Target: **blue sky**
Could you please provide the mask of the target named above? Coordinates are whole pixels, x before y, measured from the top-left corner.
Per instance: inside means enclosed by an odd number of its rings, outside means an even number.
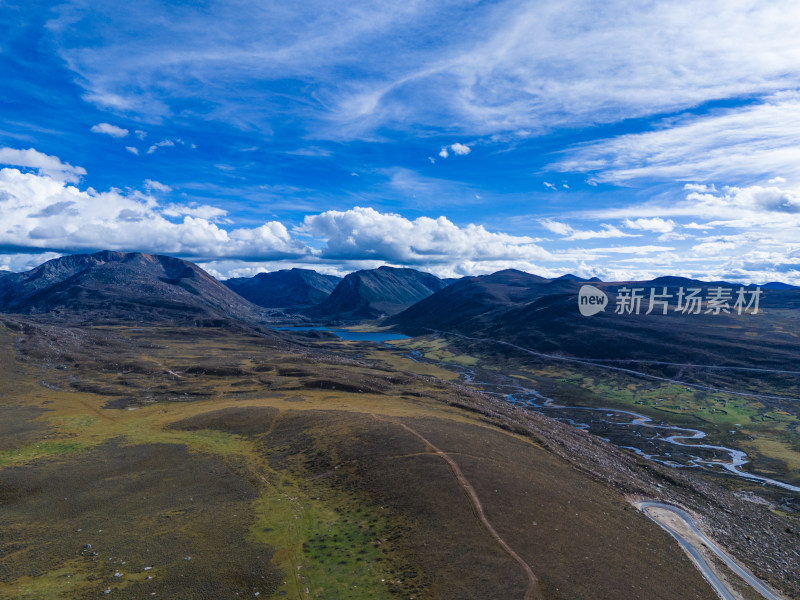
[[[735,281],[800,283],[800,6],[793,2],[724,1],[348,2],[187,2],[140,0],[126,10],[113,1],[0,2],[0,269],[23,270],[59,255],[107,248],[172,254],[197,261],[220,278],[301,265],[336,274],[386,264],[419,268],[445,276],[480,274],[513,267],[544,275],[575,274],[620,280],[674,274]]]

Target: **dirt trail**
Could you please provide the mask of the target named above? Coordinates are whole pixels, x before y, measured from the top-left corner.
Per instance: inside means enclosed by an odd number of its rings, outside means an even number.
[[[537,579],[532,569],[508,544],[496,531],[485,515],[483,506],[474,489],[453,459],[446,453],[437,447],[418,432],[404,423],[398,424],[425,443],[432,451],[447,462],[459,483],[465,491],[473,504],[474,511],[484,527],[510,557],[514,559],[524,570],[528,578],[528,588],[523,600],[543,600],[543,596],[539,587]]]

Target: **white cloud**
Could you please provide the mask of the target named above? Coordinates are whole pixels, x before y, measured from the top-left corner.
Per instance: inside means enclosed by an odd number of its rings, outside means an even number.
[[[4,147],[0,149],[0,164],[38,169],[39,174],[49,176],[55,179],[71,183],[77,183],[86,172],[82,167],[74,167],[68,163],[62,163],[58,157],[46,155],[33,149],[21,150]]]
[[[716,188],[714,184],[707,185],[705,184],[688,183],[683,186],[684,190],[696,192],[717,192]]]
[[[161,210],[161,214],[170,217],[176,217],[189,216],[214,222],[232,223],[230,220],[223,218],[228,214],[226,210],[208,205],[188,205],[168,204]]]
[[[549,253],[534,243],[533,238],[490,232],[480,225],[457,226],[444,217],[436,218],[421,217],[412,221],[396,214],[380,213],[371,208],[356,207],[346,211],[329,211],[305,217],[301,230],[326,241],[319,255],[328,259],[370,259],[402,264],[429,265],[461,263],[467,261],[481,262],[512,261],[538,261],[550,257]]]
[[[146,191],[150,191],[169,192],[173,189],[169,186],[153,180],[149,179],[145,179],[144,182]]]
[[[736,242],[732,241],[719,240],[721,241],[705,242],[695,245],[690,249],[694,254],[702,256],[718,256],[722,254],[729,254],[736,250],[740,246]]]
[[[614,260],[608,248],[589,248],[584,250],[585,259],[598,261],[603,267],[618,275],[624,272],[653,275],[685,273],[690,276],[708,280],[763,282],[773,280],[800,285],[800,239],[797,235],[800,225],[800,192],[775,186],[716,186],[708,184],[687,184],[683,201],[651,201],[643,204],[585,212],[572,217],[583,221],[621,219],[624,226],[640,230],[644,239],[676,244],[667,254],[658,254],[659,261],[643,262],[632,256]],[[550,230],[570,237],[564,239],[580,239],[581,232],[577,232],[569,225],[552,220],[542,225]],[[630,267],[639,264],[638,270]]]
[[[86,89],[85,98],[103,106],[156,118],[179,113],[186,98],[196,98],[198,81],[203,83],[203,99],[191,105],[207,118],[264,131],[293,111],[308,126],[331,136],[374,137],[377,130],[425,125],[458,129],[479,135],[501,131],[538,133],[560,125],[581,126],[678,111],[726,98],[757,97],[796,87],[800,68],[800,8],[793,0],[671,0],[632,3],[621,0],[591,0],[472,3],[392,3],[377,1],[282,3],[277,5],[247,1],[186,7],[177,22],[166,5],[154,4],[140,14],[69,10],[55,13],[48,25],[65,62],[76,74],[75,80]],[[276,84],[288,81],[304,82],[309,93],[298,101]],[[89,36],[100,20],[115,36]],[[243,82],[260,81],[242,94]],[[342,77],[343,72],[356,72],[358,77]]]
[[[603,247],[587,249],[582,250],[585,252],[602,255],[603,254],[637,254],[669,252],[675,249],[674,247],[653,245],[631,245],[629,246],[623,246]]]
[[[681,234],[673,231],[671,232],[665,232],[658,236],[657,240],[661,242],[672,241],[677,241],[684,240],[689,238],[689,234]]]
[[[309,157],[330,157],[333,153],[328,149],[315,146],[305,148],[301,148],[294,150],[285,152],[286,154],[293,155]]]
[[[720,110],[704,115],[668,120],[653,131],[624,135],[581,146],[566,152],[567,158],[549,166],[559,171],[591,172],[596,181],[619,184],[641,180],[684,181],[706,182],[714,180],[779,183],[787,177],[796,184],[800,184],[800,146],[796,143],[800,136],[800,92],[788,92],[775,95],[757,104],[739,108]]]
[[[340,101],[339,119],[356,105],[362,109],[351,113],[354,128],[361,122],[374,128],[401,115],[407,123],[441,123],[442,113],[471,133],[516,132],[543,132],[558,126],[593,125],[629,118],[674,112],[722,98],[758,96],[795,88],[800,69],[800,49],[795,42],[800,33],[800,7],[790,0],[783,0],[767,5],[757,0],[720,1],[680,0],[633,4],[619,0],[552,1],[531,3],[499,2],[484,11],[478,11],[458,29],[461,40],[441,36],[447,46],[431,48],[429,56],[404,64],[388,63],[394,69],[371,85],[361,85]],[[463,35],[463,31],[480,31],[486,34]],[[417,101],[417,107],[409,107],[409,100]],[[424,110],[434,104],[436,111]]]
[[[144,140],[147,136],[147,132],[142,130],[135,130],[134,132],[137,137],[141,140]]]
[[[699,186],[689,185],[684,188],[689,192],[682,201],[664,203],[656,201],[616,208],[587,211],[582,216],[597,219],[621,218],[619,219],[682,217],[705,219],[706,223],[688,223],[685,228],[704,229],[709,227],[728,226],[757,230],[763,226],[777,229],[790,228],[800,225],[800,192],[790,189],[782,189],[775,186],[725,186],[718,190],[712,186]]]
[[[549,189],[554,190],[556,190],[557,189],[555,185],[555,184],[545,181],[544,180],[543,185]]]
[[[682,225],[683,229],[706,230],[714,226],[707,224],[699,224],[694,222],[690,222]]]
[[[24,253],[14,254],[0,254],[0,271],[4,271],[21,272],[29,270],[45,262],[62,256],[61,254],[50,252],[33,254]]]
[[[167,185],[154,180],[149,179],[145,179],[144,182],[145,189],[149,192],[155,191],[164,193],[172,191],[171,187]]]
[[[150,146],[147,151],[147,154],[151,154],[155,152],[158,148],[165,147],[175,147],[175,141],[169,139],[165,139]]]
[[[564,240],[583,240],[609,238],[634,237],[641,237],[636,234],[628,234],[609,224],[603,224],[601,230],[577,230],[568,224],[550,219],[544,219],[539,221],[542,226],[548,230],[559,235],[564,236]]]
[[[104,122],[91,127],[91,131],[95,133],[105,134],[117,138],[121,138],[125,137],[129,134],[129,130]]]
[[[643,218],[639,218],[634,220],[629,219],[625,219],[624,224],[627,228],[663,233],[669,233],[674,229],[675,225],[674,221],[670,220],[665,220],[661,218],[653,218],[647,219]]]
[[[603,224],[601,230],[584,230],[586,231],[573,230],[571,234],[565,239],[572,240],[584,240],[602,238],[635,237],[641,237],[637,234],[630,234],[623,232],[613,225]]]
[[[548,230],[559,235],[565,236],[570,234],[573,230],[572,227],[564,223],[555,221],[548,219],[540,220],[540,224]]]
[[[125,149],[132,154],[133,154],[137,156],[139,155],[139,151],[138,148],[130,146],[126,146]]]
[[[224,215],[225,211],[211,207],[197,206],[181,210],[171,206],[162,209],[153,197],[136,192],[124,194],[116,190],[96,192],[90,188],[84,191],[50,177],[21,172],[17,169],[5,168],[0,171],[0,245],[33,248],[97,249],[134,250],[196,256],[240,256],[274,258],[303,255],[309,253],[304,245],[294,241],[281,223],[270,222],[253,229],[240,228],[227,231],[210,221]],[[182,220],[176,223],[167,219],[171,216],[183,216]]]
[[[461,156],[466,156],[471,152],[471,148],[467,145],[460,143],[456,142],[448,146],[443,146],[437,155],[444,159],[449,158],[451,150],[454,155]],[[435,160],[429,157],[430,162],[435,162]]]

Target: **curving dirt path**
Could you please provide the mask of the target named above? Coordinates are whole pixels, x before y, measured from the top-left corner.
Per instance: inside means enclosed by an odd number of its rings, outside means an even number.
[[[460,485],[464,489],[471,501],[476,515],[484,527],[510,557],[516,561],[524,570],[528,578],[528,588],[523,600],[543,600],[543,596],[539,587],[537,578],[531,568],[508,544],[496,531],[485,515],[483,506],[475,491],[459,467],[451,457],[411,427],[403,423],[397,423],[403,428],[421,440],[429,449],[447,462]]]

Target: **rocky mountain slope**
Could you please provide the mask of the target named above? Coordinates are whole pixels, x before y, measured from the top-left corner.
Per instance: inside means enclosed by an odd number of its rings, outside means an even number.
[[[223,281],[222,283],[252,303],[266,308],[290,308],[305,307],[317,304],[324,301],[335,288],[342,278],[330,275],[325,275],[309,269],[294,268],[289,270],[282,270],[266,273],[261,273],[249,278],[233,278]]]
[[[591,316],[583,316],[579,309],[579,293],[586,281],[564,278],[550,280],[520,272],[502,271],[488,276],[465,278],[391,317],[387,323],[406,333],[423,334],[435,330],[452,332],[470,336],[504,340],[532,350],[598,359],[649,360],[786,369],[800,358],[800,339],[796,334],[797,310],[800,306],[800,290],[791,287],[761,289],[757,312],[754,305],[737,308],[736,302],[741,285],[723,282],[705,282],[677,277],[661,277],[650,281],[628,282],[591,282],[593,286],[608,297],[605,309]],[[678,310],[679,305],[687,306],[689,289],[699,290],[700,309]],[[730,297],[717,312],[709,302],[719,288]],[[757,288],[750,286],[744,289],[744,301],[749,304]],[[634,288],[640,300],[629,301]],[[650,304],[651,292],[654,299],[652,310]]]
[[[0,278],[0,311],[8,313],[33,314],[47,314],[50,318],[73,320],[87,319],[93,322],[138,321],[208,321],[232,319],[256,321],[264,318],[265,312],[239,296],[194,264],[174,257],[134,253],[103,251],[91,255],[83,254],[70,255],[49,261],[28,272],[11,274]]]
[[[323,302],[305,311],[311,317],[327,319],[369,319],[395,314],[438,291],[444,289],[449,283],[431,274],[405,268],[395,268],[384,266],[377,269],[357,271],[346,276]]]

